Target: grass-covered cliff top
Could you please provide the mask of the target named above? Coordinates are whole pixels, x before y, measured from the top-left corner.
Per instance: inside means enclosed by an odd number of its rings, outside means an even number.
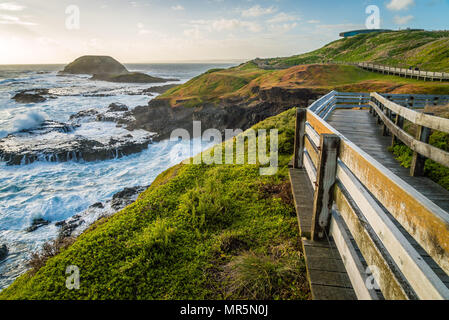
[[[0,299],[305,299],[310,298],[303,258],[301,254],[297,222],[288,181],[287,164],[291,158],[294,135],[294,109],[257,124],[254,129],[279,129],[280,168],[275,176],[260,176],[258,165],[196,165],[180,164],[161,174],[147,191],[142,194],[136,202],[110,218],[98,221],[66,249],[56,256],[49,259],[41,269],[21,276],[11,286],[0,293]],[[71,291],[66,288],[66,267],[76,265],[80,270],[80,289]]]
[[[278,88],[291,90],[300,89],[308,89],[323,92],[334,90],[346,92],[370,92],[375,91],[383,93],[445,94],[449,94],[449,82],[428,82],[372,72],[353,66],[342,65],[322,64],[299,65],[287,69],[277,70],[263,70],[251,61],[240,66],[224,70],[212,70],[195,78],[180,86],[174,88],[157,98],[168,100],[171,106],[197,107],[206,103],[218,104],[222,102],[229,103],[233,101],[258,99],[260,91]]]
[[[236,67],[224,70],[212,70],[195,78],[188,82],[167,92],[159,98],[168,100],[171,106],[197,107],[207,103],[217,104],[223,101],[229,103],[257,97],[259,89],[269,89],[275,87],[290,89],[308,88],[323,91],[335,89],[342,91],[376,91],[384,93],[449,94],[449,83],[433,83],[370,72],[353,66],[322,64],[324,62],[372,62],[399,67],[419,67],[423,70],[449,72],[449,31],[400,31],[394,32],[364,34],[335,41],[315,51],[308,53],[285,58],[261,59],[256,59]]]
[[[405,30],[393,32],[361,34],[353,37],[345,38],[335,41],[319,49],[306,54],[296,55],[291,57],[256,60],[256,62],[271,68],[283,68],[301,64],[305,64],[318,63],[330,61],[353,62],[373,62],[390,66],[407,68],[411,66],[422,68],[420,70],[449,72],[449,31],[409,31]]]

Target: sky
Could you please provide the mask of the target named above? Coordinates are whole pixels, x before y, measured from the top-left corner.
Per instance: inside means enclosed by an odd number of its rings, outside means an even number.
[[[339,32],[355,29],[365,29],[368,16],[365,9],[372,4],[379,8],[379,27],[391,29],[408,28],[419,28],[429,30],[449,30],[449,0],[240,0],[68,0],[48,0],[42,1],[30,0],[0,1],[0,64],[67,63],[82,55],[110,55],[124,63],[249,60],[255,58],[287,56],[311,51],[339,38]]]

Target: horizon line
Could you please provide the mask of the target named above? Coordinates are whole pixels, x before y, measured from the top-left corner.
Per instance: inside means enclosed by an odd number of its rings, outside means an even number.
[[[196,60],[152,60],[144,62],[119,62],[125,65],[128,64],[156,64],[183,63],[187,64],[189,63],[193,64],[198,63],[230,63],[241,62],[239,63],[246,62],[253,59],[205,59],[203,60],[199,59]],[[65,65],[71,63],[72,62],[65,62],[43,63],[0,63],[0,66],[6,66],[31,65],[29,66],[36,65]]]

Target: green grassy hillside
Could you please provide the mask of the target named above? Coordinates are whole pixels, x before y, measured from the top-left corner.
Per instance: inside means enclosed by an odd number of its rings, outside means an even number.
[[[287,164],[291,158],[294,135],[294,109],[256,125],[255,129],[279,129],[280,168],[275,176],[260,176],[258,165],[193,165],[181,164],[170,169],[159,176],[149,189],[142,194],[136,202],[110,218],[101,220],[93,225],[72,244],[58,255],[50,258],[40,270],[33,270],[17,279],[11,286],[0,293],[0,299],[309,299],[309,291],[304,261],[300,251],[300,238],[288,180]],[[80,289],[71,291],[66,288],[66,267],[76,265],[80,270]]]
[[[428,82],[371,72],[352,66],[315,64],[295,66],[287,69],[275,70],[266,70],[258,68],[254,63],[250,62],[240,66],[224,70],[212,70],[195,78],[180,86],[174,88],[157,98],[169,100],[171,106],[197,107],[207,103],[217,104],[227,100],[256,99],[260,90],[268,90],[272,88],[295,89],[309,89],[324,92],[335,90],[346,92],[370,92],[375,91],[383,93],[445,94],[449,94],[449,82]]]
[[[169,101],[171,106],[197,107],[207,103],[217,104],[224,101],[235,101],[257,98],[258,88],[265,89],[276,87],[287,89],[308,88],[322,92],[327,90],[354,91],[376,91],[384,93],[449,94],[449,83],[433,83],[365,71],[353,66],[335,65],[322,63],[335,61],[346,62],[357,62],[364,61],[402,67],[416,66],[429,71],[449,71],[449,31],[401,31],[396,32],[364,34],[335,41],[315,51],[308,53],[285,58],[257,59],[226,70],[214,69],[199,76],[186,83],[167,92],[157,99],[165,99]]]
[[[374,62],[391,66],[408,68],[410,66],[420,67],[423,70],[449,72],[449,31],[401,31],[397,32],[363,34],[335,41],[317,50],[308,53],[285,58],[278,58],[255,61],[261,64],[265,64],[270,67],[277,68],[283,68],[301,64],[306,64],[326,62],[330,61],[353,62]]]

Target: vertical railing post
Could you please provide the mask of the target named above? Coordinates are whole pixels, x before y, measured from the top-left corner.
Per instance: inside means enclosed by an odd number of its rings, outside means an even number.
[[[333,202],[333,189],[336,179],[337,160],[339,151],[340,139],[337,135],[329,134],[321,134],[319,164],[318,162],[316,188],[314,196],[314,203],[312,217],[312,229],[311,236],[312,240],[317,240],[325,238],[329,230],[332,206]]]
[[[294,163],[293,168],[303,168],[304,147],[304,143],[305,127],[306,120],[307,110],[302,108],[297,108],[296,113],[295,137],[294,148]]]
[[[388,136],[389,132],[388,128],[385,122],[383,124],[382,131],[382,135],[384,136]],[[390,119],[390,112],[391,112],[386,106],[383,112],[385,116],[389,119]]]
[[[396,114],[395,123],[400,129],[403,129],[404,122],[404,118],[398,114]],[[391,134],[393,135],[392,142],[392,147],[399,142],[399,140],[394,133]]]
[[[420,154],[416,152],[413,152],[413,154],[410,171],[410,175],[415,177],[424,175],[424,170],[425,162],[427,158]],[[425,143],[429,143],[429,141],[431,133],[431,129],[427,127],[422,126],[418,126],[417,134],[416,135],[416,139],[420,141]],[[433,113],[427,113],[425,114],[433,115]]]

